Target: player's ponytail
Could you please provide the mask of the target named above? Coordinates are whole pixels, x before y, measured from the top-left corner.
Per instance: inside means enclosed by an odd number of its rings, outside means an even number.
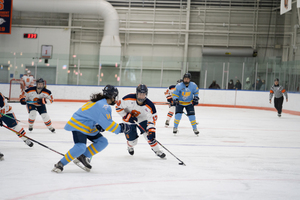
[[[90,101],[95,102],[99,101],[100,100],[105,99],[105,95],[104,97],[102,93],[95,93],[97,94],[92,94],[90,97]]]

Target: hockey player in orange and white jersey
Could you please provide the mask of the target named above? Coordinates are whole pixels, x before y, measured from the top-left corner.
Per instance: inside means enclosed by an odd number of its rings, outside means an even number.
[[[163,159],[166,155],[159,149],[159,146],[155,138],[156,131],[155,124],[157,120],[157,114],[155,106],[147,97],[148,91],[147,85],[141,84],[136,88],[136,94],[129,94],[125,96],[120,100],[118,101],[116,106],[116,110],[121,116],[124,121],[130,124],[130,130],[125,135],[127,141],[128,151],[130,155],[134,155],[134,147],[138,141],[138,137],[137,128],[138,128],[156,155]],[[140,124],[143,129],[136,125],[135,121]]]
[[[0,93],[0,126],[3,126],[3,122],[10,128],[14,130],[19,133],[19,137],[30,147],[34,146],[33,145],[33,143],[28,139],[21,136],[26,134],[25,130],[19,125],[15,117],[15,115],[13,111],[11,106],[7,103],[7,100],[1,92]],[[3,157],[3,154],[2,155]]]
[[[23,80],[25,84],[24,89],[24,91],[29,88],[34,86],[34,82],[35,82],[33,75],[31,75],[31,71],[29,70],[28,69],[27,74],[24,74],[21,79]]]
[[[175,111],[175,107],[177,106],[173,105],[173,100],[172,96],[173,92],[175,89],[176,85],[172,85],[170,86],[169,86],[165,93],[164,93],[166,97],[168,102],[169,102],[169,110],[167,115],[167,119],[165,123],[165,126],[168,127],[169,125],[170,120],[173,116]],[[177,84],[183,81],[181,80],[183,79],[179,79],[178,81],[177,79]]]
[[[25,91],[25,96],[21,96],[20,103],[23,105],[27,105],[27,109],[29,114],[28,123],[29,121],[29,131],[33,131],[33,125],[35,121],[37,112],[40,114],[44,122],[47,127],[51,132],[55,132],[55,130],[52,126],[52,123],[50,117],[47,112],[47,110],[45,104],[49,104],[48,105],[53,103],[53,97],[50,90],[46,89],[45,86],[45,81],[41,78],[36,81],[36,86],[30,88],[26,90]]]

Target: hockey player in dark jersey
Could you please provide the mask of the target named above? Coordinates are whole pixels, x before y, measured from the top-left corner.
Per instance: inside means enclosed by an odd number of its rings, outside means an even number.
[[[118,124],[112,120],[111,105],[115,105],[115,101],[117,101],[118,91],[114,86],[108,85],[103,89],[103,93],[92,94],[90,101],[77,110],[70,119],[65,126],[65,130],[72,131],[73,137],[74,145],[54,167],[52,171],[58,173],[63,171],[63,167],[72,161],[77,165],[86,171],[90,171],[92,167],[90,164],[90,158],[105,149],[108,144],[107,139],[100,132],[109,131],[115,133],[115,134],[124,133],[126,134],[129,129],[129,125],[122,123]],[[86,147],[86,145],[87,139],[93,143]]]
[[[29,115],[28,121],[29,125],[29,131],[33,131],[33,126],[35,121],[37,112],[40,114],[45,124],[50,131],[54,133],[55,129],[53,128],[52,123],[50,117],[47,112],[46,106],[44,105],[49,105],[53,103],[53,97],[50,90],[46,89],[45,86],[45,81],[41,78],[36,81],[36,86],[29,88],[25,91],[25,96],[21,96],[20,103],[25,106],[26,104]]]
[[[129,94],[125,96],[120,100],[117,103],[116,107],[116,111],[120,114],[124,121],[130,124],[130,131],[125,134],[127,141],[127,148],[130,155],[134,155],[134,146],[138,143],[138,138],[137,127],[148,143],[155,154],[161,158],[165,158],[165,154],[160,150],[157,142],[155,138],[156,131],[155,124],[157,120],[157,114],[155,106],[152,101],[147,98],[148,90],[147,86],[141,83],[136,89],[136,94]],[[139,123],[143,128],[138,127],[135,122]]]
[[[279,80],[277,77],[274,81],[274,85],[272,86],[270,90],[269,101],[271,104],[271,100],[274,94],[274,107],[276,108],[278,115],[278,117],[281,117],[283,101],[284,99],[283,94],[284,94],[286,98],[286,102],[288,102],[288,97],[287,92],[284,88],[283,86],[279,85]]]

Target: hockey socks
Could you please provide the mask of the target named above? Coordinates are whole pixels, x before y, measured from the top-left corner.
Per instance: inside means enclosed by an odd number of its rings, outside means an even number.
[[[174,127],[177,128],[182,117],[182,113],[176,113],[175,116],[174,123]]]
[[[195,115],[189,115],[188,117],[193,128],[193,129],[197,129],[197,124]]]

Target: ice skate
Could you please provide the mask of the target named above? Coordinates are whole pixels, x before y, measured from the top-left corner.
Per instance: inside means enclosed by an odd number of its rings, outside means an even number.
[[[55,129],[53,127],[49,129],[52,133],[55,133]]]
[[[127,148],[129,154],[132,155],[134,155],[134,148],[130,147]]]
[[[90,171],[92,167],[90,164],[90,158],[87,157],[82,154],[82,155],[74,159],[73,162],[79,167],[88,172],[90,172]]]
[[[29,125],[29,126],[28,130],[31,131],[33,130],[33,125]]]
[[[165,125],[165,127],[168,127],[169,125],[169,120],[166,120]]]
[[[26,139],[25,141],[24,139],[24,143],[30,147],[33,147],[34,143],[33,145],[33,142],[28,139]]]
[[[52,170],[53,172],[60,173],[63,171],[63,165],[60,161],[56,164],[55,164],[53,169]]]
[[[178,130],[179,129],[174,127],[173,130],[173,134],[177,134]]]
[[[165,153],[161,152],[160,150],[156,151],[153,150],[157,156],[161,158],[165,158],[166,154],[165,156]]]
[[[198,136],[199,135],[199,131],[196,129],[198,128],[194,129],[193,128],[194,133]]]
[[[0,151],[0,161],[3,160],[4,160],[4,156]]]
[[[281,117],[281,114],[278,114],[278,117]]]

